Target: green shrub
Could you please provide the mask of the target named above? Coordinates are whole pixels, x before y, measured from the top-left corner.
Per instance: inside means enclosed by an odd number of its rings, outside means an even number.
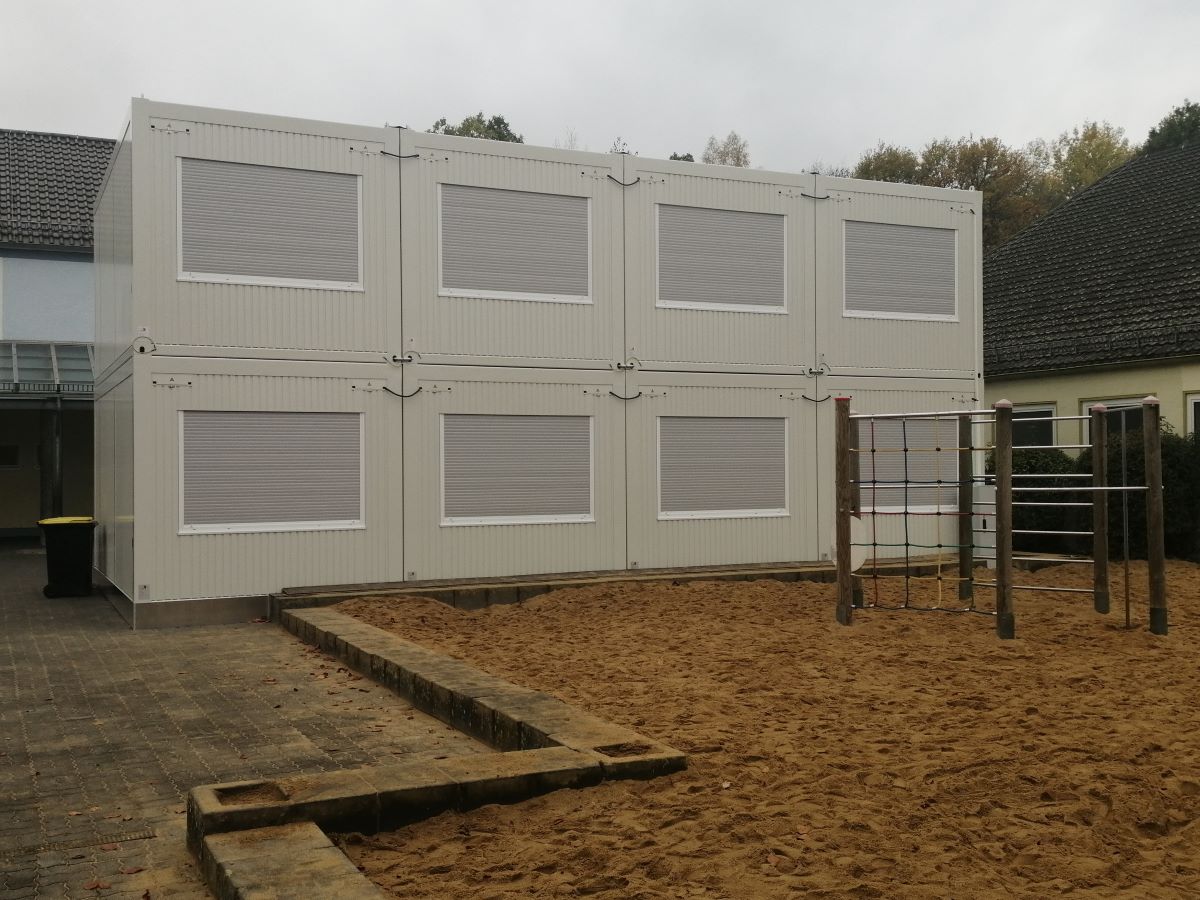
[[[1077,486],[1083,479],[1020,478],[1016,476],[1032,474],[1065,475],[1076,473],[1076,461],[1061,449],[1039,449],[1013,450],[1014,486],[1060,487]],[[1052,531],[1079,530],[1072,524],[1071,508],[1061,506],[1029,507],[1015,506],[1013,512],[1013,531],[1029,530]],[[1076,553],[1076,541],[1067,536],[1047,535],[1013,534],[1013,549],[1022,553]],[[1014,496],[1014,502],[1060,503],[1079,499],[1078,492],[1018,492]],[[994,474],[994,455],[989,451],[986,467],[987,474]]]
[[[1162,455],[1164,510],[1164,539],[1167,557],[1200,560],[1200,444],[1194,434],[1179,435],[1164,421],[1161,441]],[[1146,558],[1146,520],[1145,491],[1127,492],[1130,555],[1134,558]],[[1143,434],[1140,429],[1128,432],[1125,468],[1125,484],[1145,485]],[[1109,521],[1110,555],[1115,559],[1122,555],[1123,531],[1122,491],[1109,494]],[[1110,485],[1122,485],[1122,457],[1119,434],[1110,433],[1108,451],[1108,480]],[[1086,449],[1077,460],[1078,472],[1090,472],[1092,453]],[[1087,529],[1091,527],[1090,510],[1087,514]]]

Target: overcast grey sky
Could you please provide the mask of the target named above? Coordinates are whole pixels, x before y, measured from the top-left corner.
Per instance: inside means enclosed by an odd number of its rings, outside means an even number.
[[[441,115],[456,120],[478,110],[504,114],[528,142],[551,144],[573,127],[583,147],[606,151],[618,134],[642,156],[701,150],[708,135],[735,129],[748,140],[753,165],[787,171],[814,163],[849,164],[880,139],[915,147],[940,136],[997,135],[1013,145],[1054,135],[1088,118],[1122,125],[1135,142],[1185,96],[1200,100],[1200,3],[1195,0],[988,2],[966,0],[814,2],[604,0],[600,2],[288,0],[92,0],[0,0],[0,127],[116,136],[131,96],[365,124],[403,124],[426,129]]]

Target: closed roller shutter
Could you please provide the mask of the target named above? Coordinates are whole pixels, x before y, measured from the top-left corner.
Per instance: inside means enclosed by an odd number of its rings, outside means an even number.
[[[864,509],[876,508],[899,509],[914,507],[956,509],[958,468],[957,421],[927,419],[885,420],[858,420],[860,454],[861,480],[878,484],[864,484],[861,489],[861,504]],[[908,481],[907,495],[902,484]],[[882,452],[870,453],[872,447]],[[906,446],[910,452],[901,452]]]
[[[268,279],[310,281],[332,286],[350,286],[360,284],[359,243],[359,200],[358,177],[354,175],[186,158],[181,160],[181,271],[189,275],[229,276],[241,280]]]
[[[658,205],[658,299],[660,304],[675,305],[699,304],[751,309],[758,308],[785,309],[786,237],[785,216],[773,214],[667,205]]]
[[[846,221],[845,226],[845,309],[849,312],[895,317],[936,317],[953,318],[956,314],[955,275],[956,235],[952,229],[853,221]]]
[[[581,521],[592,517],[591,418],[586,416],[445,414],[443,418],[443,506],[445,520],[465,524],[480,520]]]
[[[184,411],[183,415],[183,525],[192,527],[281,523],[335,523],[346,525],[361,522],[361,417],[356,413]]]
[[[673,514],[732,514],[737,513],[782,514],[786,509],[786,424],[783,418],[715,417],[660,417],[659,422],[659,460],[660,512],[669,518]]]
[[[441,185],[441,286],[444,291],[483,297],[503,295],[533,299],[586,300],[589,296],[589,198],[448,184]]]

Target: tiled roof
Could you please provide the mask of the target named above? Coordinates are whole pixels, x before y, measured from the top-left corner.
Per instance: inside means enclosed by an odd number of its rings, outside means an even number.
[[[91,249],[93,240],[93,205],[115,142],[107,139],[0,129],[0,244],[47,248]]]
[[[984,264],[984,359],[985,377],[1200,354],[1200,144],[1136,157],[1039,221],[988,256]]]

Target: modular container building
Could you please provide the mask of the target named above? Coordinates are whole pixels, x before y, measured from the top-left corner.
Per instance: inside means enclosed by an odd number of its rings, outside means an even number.
[[[860,412],[972,406],[981,394],[980,197],[979,193],[551,149],[385,128],[359,127],[135,100],[97,203],[97,566],[123,597],[124,612],[136,626],[237,619],[262,610],[265,594],[288,586],[827,559],[832,535],[832,394],[851,393]],[[892,495],[871,498],[877,509],[897,503]],[[951,501],[929,488],[930,505]],[[925,454],[930,467],[949,454]]]

